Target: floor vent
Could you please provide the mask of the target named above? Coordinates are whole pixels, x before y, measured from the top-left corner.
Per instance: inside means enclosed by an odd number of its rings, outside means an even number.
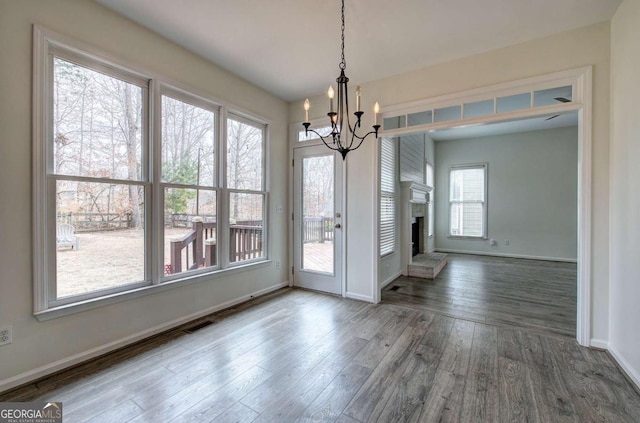
[[[211,321],[204,321],[188,328],[182,330],[185,332],[190,334],[210,325],[214,323]]]
[[[393,286],[389,289],[392,291],[396,291],[401,288],[399,287],[401,286],[396,285]]]

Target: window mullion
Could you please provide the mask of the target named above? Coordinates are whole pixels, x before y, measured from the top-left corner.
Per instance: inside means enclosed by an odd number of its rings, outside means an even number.
[[[222,107],[219,114],[218,135],[217,143],[218,151],[218,184],[220,187],[220,199],[218,202],[219,229],[218,234],[219,243],[218,244],[218,258],[221,270],[227,268],[229,264],[229,256],[228,254],[230,241],[229,226],[229,209],[230,199],[227,181],[227,118],[228,116],[226,107]]]
[[[151,210],[146,211],[151,225],[147,227],[149,235],[145,236],[148,247],[147,259],[149,260],[147,267],[148,275],[154,285],[159,284],[163,275],[164,235],[163,227],[164,223],[164,212],[161,179],[162,138],[161,123],[161,108],[160,85],[157,80],[150,80],[149,96],[148,125],[149,130],[148,141],[147,170],[147,177],[151,184],[151,189],[149,190]]]

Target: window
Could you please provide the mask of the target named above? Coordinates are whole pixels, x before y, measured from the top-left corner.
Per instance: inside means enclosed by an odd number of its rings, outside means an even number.
[[[475,237],[482,238],[486,237],[486,164],[481,165],[455,166],[450,169],[450,228],[449,235],[456,237]]]
[[[40,30],[35,41],[38,57],[34,79],[34,90],[39,101],[34,101],[34,184],[34,267],[35,309],[37,314],[57,307],[91,303],[143,287],[182,279],[186,276],[209,274],[242,263],[260,261],[266,258],[265,212],[268,194],[266,187],[265,154],[268,126],[248,117],[231,114],[226,108],[196,95],[179,90],[62,44]],[[149,119],[158,116],[153,128]],[[226,131],[220,129],[223,121]]]
[[[215,153],[217,108],[184,95],[164,89],[161,98],[161,135],[162,175],[161,190],[163,202],[163,217],[164,223],[163,274],[167,277],[188,271],[217,265],[217,186]]]
[[[396,173],[397,151],[395,142],[391,139],[384,138],[381,140],[380,153],[381,170],[380,175],[380,255],[383,256],[392,253],[395,248],[395,205],[396,201],[395,197],[396,189]]]
[[[425,185],[430,188],[433,189],[435,185],[434,184],[434,168],[432,164],[428,162],[426,164],[426,181]]]
[[[54,270],[48,287],[50,306],[61,305],[73,300],[101,295],[146,284],[149,272],[146,246],[147,202],[149,191],[143,157],[146,153],[146,110],[148,91],[148,82],[117,71],[104,72],[95,70],[90,62],[59,53],[51,56],[53,90],[51,98],[51,129],[46,146],[48,163],[46,176],[48,216],[57,236],[51,237],[48,245],[52,253],[49,264]],[[64,243],[73,240],[74,246],[68,249]]]
[[[315,133],[311,132],[307,132],[304,130],[300,130],[298,133],[298,142],[308,141],[312,140],[319,139]],[[325,137],[330,135],[333,129],[331,126],[321,126],[316,128],[312,125],[309,129],[313,129],[322,136]]]
[[[234,116],[227,119],[227,186],[229,190],[229,229],[230,249],[229,262],[234,263],[263,257],[263,237],[265,200],[266,194],[264,190],[264,127]]]

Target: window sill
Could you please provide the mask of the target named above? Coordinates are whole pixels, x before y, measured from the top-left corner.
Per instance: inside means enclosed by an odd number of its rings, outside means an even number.
[[[450,239],[467,240],[487,240],[488,238],[484,236],[458,236],[450,235],[446,238]]]
[[[40,321],[46,321],[82,312],[148,295],[155,294],[183,286],[208,281],[239,272],[257,269],[269,266],[273,262],[267,259],[261,261],[249,263],[244,265],[238,265],[233,267],[204,274],[192,275],[155,285],[146,286],[97,298],[81,301],[71,304],[49,308],[49,309],[34,313],[35,317]]]

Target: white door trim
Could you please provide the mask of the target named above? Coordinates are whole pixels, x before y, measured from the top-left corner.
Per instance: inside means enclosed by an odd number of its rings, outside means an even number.
[[[573,85],[573,102],[564,104],[534,108],[470,119],[461,119],[454,121],[429,124],[385,131],[381,131],[380,136],[394,137],[411,133],[422,132],[428,129],[436,129],[466,124],[496,122],[543,115],[558,112],[577,111],[579,119],[578,128],[578,195],[577,302],[577,318],[576,337],[579,344],[585,346],[591,346],[591,302],[592,280],[591,270],[592,260],[592,203],[592,66],[587,66],[479,88],[427,99],[385,107],[381,112],[382,119],[425,110],[467,103],[486,98],[566,85]],[[376,283],[377,298],[380,298],[380,289]],[[380,258],[374,268],[379,273]],[[375,194],[376,208],[379,203],[379,195]],[[379,152],[375,158],[379,163]],[[373,245],[374,251],[379,246]],[[377,274],[374,279],[379,279]]]
[[[345,297],[345,246],[344,248],[346,217],[344,211],[344,162],[338,153],[327,148],[323,144],[309,145],[296,146],[292,152],[295,162],[292,162],[292,191],[291,198],[293,203],[292,212],[292,251],[293,259],[291,263],[295,272],[292,276],[290,285],[321,291]],[[334,253],[334,272],[331,274],[308,269],[302,269],[302,259],[303,245],[301,241],[302,206],[295,197],[301,193],[303,180],[302,169],[303,160],[308,157],[321,157],[328,156],[333,157],[334,169],[334,204],[333,217],[335,226],[332,244]]]

